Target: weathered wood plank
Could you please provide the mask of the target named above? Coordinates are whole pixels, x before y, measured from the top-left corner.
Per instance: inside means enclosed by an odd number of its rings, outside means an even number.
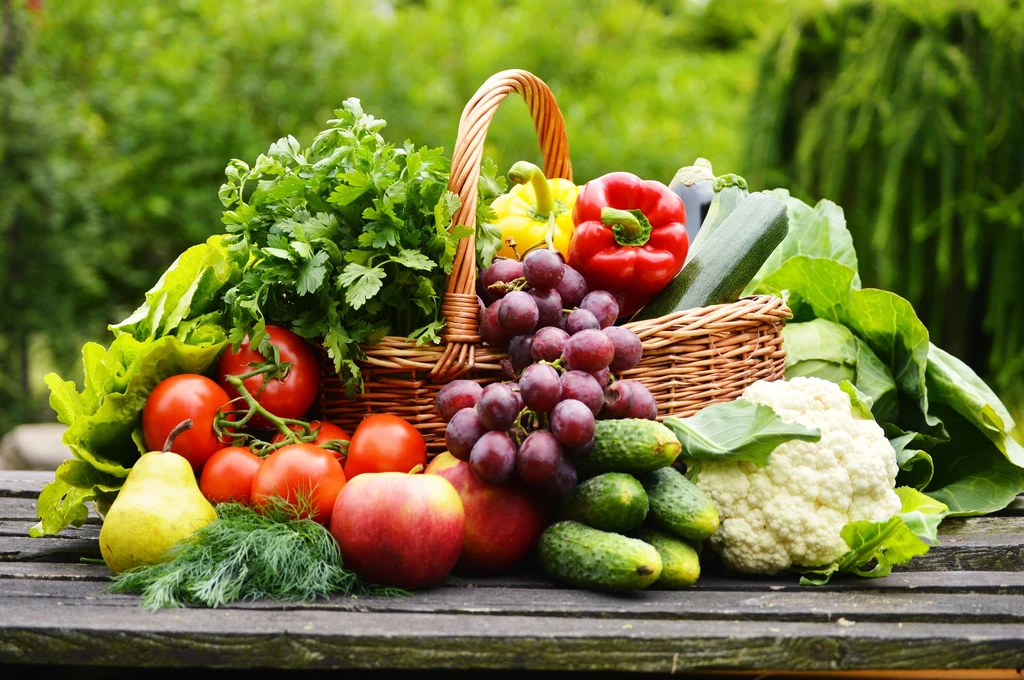
[[[820,624],[712,621],[662,621],[633,618],[583,619],[547,617],[392,614],[311,610],[282,611],[274,613],[192,609],[151,613],[132,607],[119,608],[116,619],[109,616],[110,608],[92,605],[41,608],[20,604],[4,607],[5,628],[0,647],[0,663],[54,663],[88,665],[157,667],[210,666],[301,668],[439,668],[551,670],[615,670],[669,672],[765,668],[820,671],[877,668],[1013,668],[1024,665],[1024,625],[888,624]]]
[[[0,579],[30,579],[76,581],[108,581],[110,572],[105,565],[77,562],[65,563],[43,562],[0,562]]]
[[[37,561],[60,562],[77,562],[80,557],[100,558],[99,543],[95,538],[69,538],[57,540],[52,540],[43,538],[15,537],[0,537],[0,562],[30,562]]]
[[[88,523],[80,527],[69,527],[57,534],[52,534],[41,538],[46,540],[74,538],[89,538],[98,540],[101,525]],[[25,537],[29,535],[29,529],[37,523],[30,520],[0,520],[0,543],[6,537]]]
[[[1024,595],[1024,571],[958,571],[954,572],[902,572],[878,579],[838,576],[825,586],[801,586],[797,575],[792,574],[761,578],[732,576],[710,573],[702,574],[700,580],[688,592],[700,590],[715,591],[759,592],[801,591],[812,589],[818,591],[890,591],[913,590],[920,592],[943,593],[949,592]],[[554,586],[540,571],[505,575],[498,577],[459,577],[453,580],[450,587],[463,588],[498,588],[543,589]],[[0,578],[4,572],[0,564]]]
[[[975,517],[953,518],[948,519],[941,524],[939,530],[940,543],[955,538],[981,536],[1024,535],[1024,517],[1002,516],[989,516],[987,517]]]
[[[829,585],[818,587],[801,586],[796,575],[786,575],[760,579],[705,575],[690,591],[767,593],[771,592],[830,591],[915,591],[919,593],[980,593],[994,595],[1024,595],[1024,572],[959,571],[955,572],[906,572],[879,579],[868,579],[836,577]],[[40,579],[74,581],[106,581],[110,574],[104,565],[73,562],[65,563],[43,562],[0,562],[0,578],[21,579]],[[471,589],[490,588],[513,588],[519,590],[550,589],[559,587],[539,572],[528,572],[498,577],[459,577],[446,587]]]
[[[1024,571],[1024,534],[998,534],[993,536],[965,536],[947,539],[944,543],[934,547],[926,554],[916,558],[908,565],[896,569],[896,573],[911,571]],[[96,527],[87,525],[81,529],[70,528],[62,532],[60,540],[42,539],[32,539],[15,535],[0,535],[0,561],[35,561],[39,560],[66,561],[67,557],[58,557],[69,552],[67,544],[58,550],[53,544],[75,543],[81,546],[80,554],[90,556],[99,552],[94,540],[79,536],[95,536]],[[715,573],[713,565],[706,573]]]
[[[37,498],[44,486],[54,479],[54,471],[48,471],[0,470],[0,497],[28,498],[33,499]]]
[[[809,622],[830,622],[835,621],[925,623],[1024,623],[1024,596],[950,593],[817,591],[811,587],[798,592],[656,591],[617,595],[579,590],[552,589],[524,591],[519,589],[483,588],[440,588],[421,592],[409,598],[337,597],[304,605],[308,608],[350,612],[370,612],[595,618],[639,617],[649,620],[724,620]],[[6,609],[34,598],[70,605],[89,604],[138,607],[137,597],[110,594],[103,582],[20,579],[0,579],[0,608]],[[223,609],[279,610],[297,608],[296,604],[261,601],[232,603]]]
[[[953,572],[905,572],[878,579],[869,579],[838,577],[826,586],[815,587],[801,586],[795,574],[764,578],[743,578],[713,574],[702,576],[699,582],[689,591],[768,593],[772,592],[829,591],[915,591],[919,593],[980,593],[994,595],[1024,595],[1024,572],[957,571]],[[0,578],[64,580],[69,581],[107,581],[110,572],[102,565],[73,562],[64,563],[46,562],[0,562]],[[511,588],[521,591],[537,589],[550,589],[559,587],[539,572],[526,572],[498,577],[458,577],[447,587],[468,589]]]

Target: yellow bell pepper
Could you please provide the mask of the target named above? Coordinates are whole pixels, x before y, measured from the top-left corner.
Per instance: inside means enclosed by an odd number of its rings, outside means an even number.
[[[508,174],[509,178],[517,184],[510,192],[495,199],[491,205],[497,215],[496,225],[500,228],[504,244],[498,253],[500,257],[519,259],[528,251],[536,247],[554,248],[568,260],[570,242],[574,228],[572,216],[579,189],[572,181],[560,178],[548,180],[537,166],[529,162],[521,161],[514,164]]]

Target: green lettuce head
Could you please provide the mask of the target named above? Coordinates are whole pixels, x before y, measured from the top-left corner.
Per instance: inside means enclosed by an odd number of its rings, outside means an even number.
[[[870,398],[873,416],[881,422],[893,419],[898,411],[896,384],[890,371],[870,348],[845,326],[823,319],[816,319],[808,322],[788,324],[783,331],[784,345],[786,352],[785,373],[788,380],[797,377],[817,377],[836,383],[849,381]]]

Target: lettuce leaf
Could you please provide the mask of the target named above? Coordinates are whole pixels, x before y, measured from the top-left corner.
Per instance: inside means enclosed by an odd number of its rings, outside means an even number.
[[[928,356],[928,362],[926,374],[928,386],[932,401],[949,406],[982,432],[1010,462],[1019,467],[1024,467],[1024,448],[1008,435],[1016,427],[1012,416],[992,390],[962,361],[931,344]]]
[[[50,402],[60,421],[69,426],[62,438],[74,457],[58,467],[55,479],[41,494],[37,506],[40,522],[31,529],[30,536],[41,536],[58,532],[68,525],[80,526],[88,514],[84,503],[97,500],[111,503],[141,452],[134,436],[141,426],[141,414],[147,398],[157,384],[168,377],[183,373],[206,373],[227,343],[226,331],[204,323],[201,343],[190,344],[173,335],[150,341],[139,341],[127,333],[120,334],[106,350],[94,342],[84,347],[85,383],[83,390],[78,392],[73,382],[64,381],[54,373],[44,378],[51,391]]]
[[[92,501],[100,507],[109,507],[134,463],[145,450],[141,433],[141,414],[150,392],[162,380],[181,373],[206,373],[228,342],[222,323],[224,305],[221,292],[240,279],[240,254],[231,252],[223,245],[224,236],[216,236],[183,252],[147,294],[145,302],[126,320],[109,326],[115,337],[108,348],[94,342],[83,346],[84,385],[80,392],[75,384],[51,373],[44,378],[51,391],[50,403],[60,422],[68,426],[62,440],[74,456],[57,469],[54,480],[41,494],[36,509],[41,521],[30,530],[32,537],[55,533],[67,526],[80,526],[87,516],[86,503]]]
[[[139,340],[150,340],[176,333],[181,323],[222,309],[221,291],[239,281],[241,277],[241,264],[223,244],[224,235],[215,235],[203,244],[193,246],[182,253],[162,275],[153,288],[145,294],[146,301],[128,318],[109,327],[116,335],[127,333]]]
[[[771,452],[780,445],[791,440],[818,441],[821,436],[819,431],[807,428],[797,423],[784,422],[771,407],[740,399],[729,402],[714,404],[687,418],[667,417],[662,424],[670,429],[682,445],[682,455],[697,461],[704,459],[721,459],[749,461],[760,467],[768,464]]]
[[[901,501],[901,512],[881,521],[858,521],[846,523],[842,531],[842,536],[850,550],[838,560],[829,565],[804,571],[800,581],[802,585],[825,585],[835,573],[850,573],[858,576],[872,578],[886,576],[891,573],[893,567],[907,563],[914,557],[927,553],[931,546],[938,543],[937,528],[949,510],[945,505],[909,487],[900,487],[895,490]]]

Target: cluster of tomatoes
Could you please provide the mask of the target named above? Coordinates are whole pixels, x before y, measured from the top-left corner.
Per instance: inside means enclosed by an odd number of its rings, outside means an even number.
[[[319,382],[319,363],[315,350],[295,333],[281,327],[266,326],[270,341],[277,348],[279,365],[288,367],[282,377],[270,377],[253,369],[266,364],[265,358],[245,341],[235,353],[228,349],[220,358],[215,380],[196,374],[178,374],[159,383],[149,395],[142,414],[142,431],[148,450],[160,451],[173,430],[188,419],[193,425],[172,439],[169,450],[187,459],[199,477],[201,491],[211,503],[228,502],[263,504],[276,497],[306,509],[307,516],[327,524],[336,499],[348,479],[366,472],[407,472],[426,464],[426,445],[420,433],[401,417],[385,414],[367,416],[351,435],[332,423],[319,421],[301,422],[316,400]],[[244,423],[246,429],[219,427],[224,421]],[[259,406],[255,409],[240,393],[238,383]],[[292,430],[294,436],[286,434],[282,427]]]

